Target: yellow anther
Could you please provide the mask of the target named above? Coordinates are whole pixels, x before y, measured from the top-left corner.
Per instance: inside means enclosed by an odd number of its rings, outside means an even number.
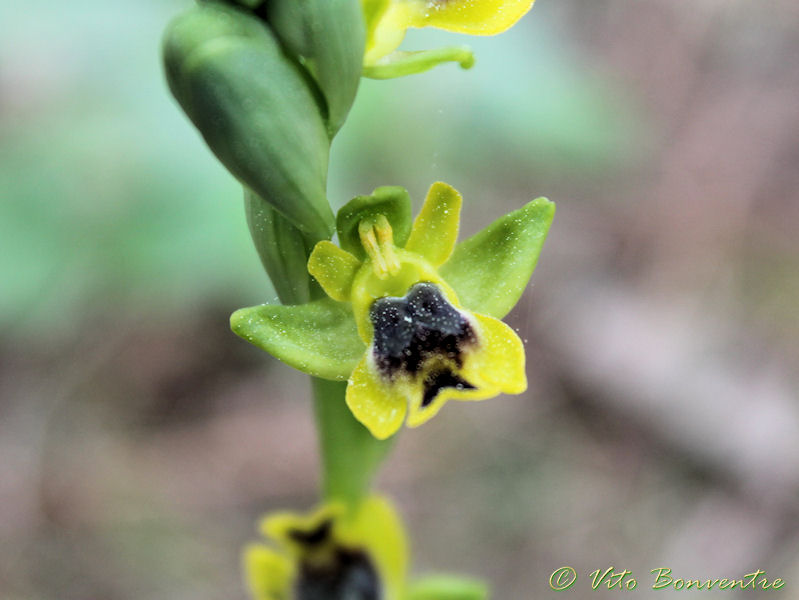
[[[359,224],[359,234],[361,242],[367,254],[371,258],[376,275],[381,279],[385,279],[390,275],[398,274],[400,267],[400,263],[394,251],[393,236],[393,231],[390,224],[384,215],[362,220]]]

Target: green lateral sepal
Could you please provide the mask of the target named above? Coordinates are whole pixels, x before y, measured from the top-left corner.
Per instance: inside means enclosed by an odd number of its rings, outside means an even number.
[[[394,243],[400,247],[404,246],[410,235],[412,221],[410,196],[404,188],[396,186],[378,187],[371,195],[356,197],[341,208],[338,212],[336,219],[336,224],[341,248],[349,252],[359,259],[363,259],[367,256],[362,244],[359,232],[360,222],[383,215],[392,227]]]
[[[463,305],[471,310],[501,319],[508,313],[520,298],[534,270],[541,250],[555,213],[555,204],[544,198],[539,198],[500,218],[472,237],[457,245],[451,257],[440,269],[441,275],[454,289]]]
[[[489,596],[488,588],[483,582],[456,576],[444,575],[431,575],[412,583],[403,600],[487,600]]]
[[[306,258],[309,246],[314,245],[311,241],[268,203],[254,192],[245,188],[244,195],[247,222],[255,248],[281,302],[285,304],[301,304],[311,300],[311,282],[306,269]]]
[[[346,380],[365,352],[366,347],[359,337],[350,305],[324,298],[300,305],[272,305],[268,304],[236,310],[231,317],[231,328],[234,333],[289,365],[312,376],[334,380]]]

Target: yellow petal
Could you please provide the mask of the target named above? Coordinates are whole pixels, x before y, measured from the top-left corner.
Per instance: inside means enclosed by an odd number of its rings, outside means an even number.
[[[511,27],[532,7],[534,0],[412,0],[401,2],[412,9],[407,26],[420,27],[430,26],[450,31],[474,35],[492,35],[500,33]]]
[[[323,240],[316,244],[309,258],[307,267],[309,272],[319,283],[328,296],[337,301],[348,301],[354,277],[361,263],[356,257],[327,240]]]
[[[452,253],[457,239],[462,200],[461,195],[453,188],[444,182],[437,182],[430,187],[422,209],[414,221],[409,239],[405,246],[405,250],[419,254],[424,257],[433,265],[437,267],[444,263]]]
[[[251,595],[255,600],[289,600],[291,582],[294,576],[294,567],[291,561],[284,556],[261,544],[250,544],[244,548],[242,559],[243,563],[246,582]]]
[[[346,392],[346,402],[355,417],[378,439],[386,439],[398,430],[401,426],[407,410],[407,400],[399,387],[390,383],[383,382],[365,355],[353,371]]]

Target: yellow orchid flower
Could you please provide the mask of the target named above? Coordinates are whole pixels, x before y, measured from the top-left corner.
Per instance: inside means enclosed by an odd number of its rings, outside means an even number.
[[[261,522],[260,531],[275,544],[254,543],[244,548],[243,559],[246,582],[254,600],[299,600],[329,598],[346,598],[399,600],[403,598],[408,558],[408,548],[404,529],[391,503],[380,496],[371,496],[361,502],[355,510],[349,512],[344,505],[335,503],[324,504],[309,514],[281,513],[268,516]]]
[[[355,206],[359,218],[358,233],[366,255],[363,260],[329,242],[318,242],[310,256],[308,270],[332,299],[351,302],[359,334],[367,349],[349,379],[345,400],[355,416],[379,439],[387,438],[398,429],[406,418],[410,427],[421,425],[435,415],[449,399],[480,400],[502,393],[518,394],[526,389],[523,345],[513,330],[496,318],[471,312],[462,307],[454,291],[435,270],[449,258],[455,246],[461,202],[461,196],[447,184],[433,185],[403,247],[396,247],[389,220],[381,213],[363,218],[362,206]]]
[[[429,420],[450,400],[482,400],[502,393],[519,394],[526,389],[523,344],[514,331],[499,320],[517,302],[532,272],[554,212],[554,204],[541,198],[502,218],[472,238],[456,245],[462,196],[446,183],[433,184],[421,211],[411,226],[409,196],[403,188],[380,188],[371,195],[355,198],[337,213],[339,247],[328,241],[318,242],[310,256],[307,269],[330,298],[293,306],[264,305],[238,311],[232,317],[233,331],[295,367],[318,377],[348,380],[346,401],[353,414],[376,438],[385,439],[397,431],[405,420],[412,428]]]
[[[484,36],[498,34],[508,29],[530,10],[535,0],[362,0],[367,33],[364,61],[366,75],[379,78],[398,76],[423,70],[445,60],[458,60],[466,69],[474,62],[470,52],[462,48],[449,49],[449,55],[445,58],[441,52],[421,53],[400,53],[396,56],[391,56],[401,43],[408,28],[433,27],[453,32]],[[384,67],[406,61],[418,64],[424,62],[423,68],[411,71],[407,70],[392,74]]]

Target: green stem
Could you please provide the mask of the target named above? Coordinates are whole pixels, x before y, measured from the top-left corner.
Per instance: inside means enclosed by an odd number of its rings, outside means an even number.
[[[312,382],[317,425],[320,439],[322,467],[322,487],[325,500],[341,500],[353,506],[368,493],[373,477],[392,445],[390,440],[382,441],[375,439],[363,425],[356,421],[345,402],[346,382],[337,382],[315,378],[311,378]]]
[[[319,432],[322,468],[322,486],[326,500],[337,499],[354,505],[368,492],[372,478],[391,445],[377,440],[353,417],[345,403],[346,382],[336,382],[312,378],[317,426]],[[245,189],[245,204],[249,227],[257,250],[281,301],[288,304],[299,304],[323,295],[321,288],[307,273],[306,265],[314,240],[306,240],[299,231],[255,193]]]

